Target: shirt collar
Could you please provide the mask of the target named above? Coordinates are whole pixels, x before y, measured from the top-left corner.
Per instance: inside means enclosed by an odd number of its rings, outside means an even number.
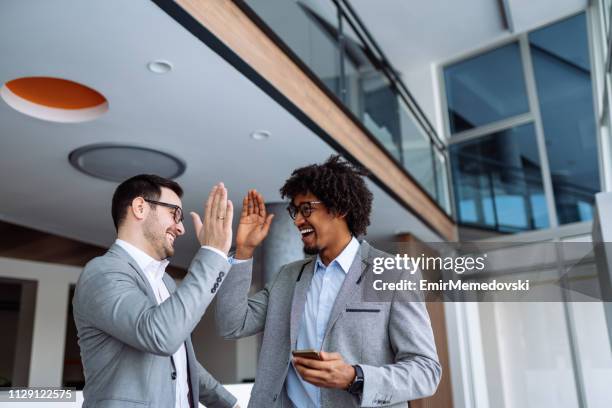
[[[162,278],[169,261],[167,260],[158,261],[137,247],[121,239],[116,239],[115,243],[124,249],[136,262],[142,271],[149,277],[155,281],[160,281]]]
[[[352,264],[354,259],[358,252],[360,245],[358,240],[353,236],[348,245],[344,249],[329,265],[335,262],[339,265],[345,274],[348,273],[349,269]],[[326,268],[319,256],[318,254],[316,262],[319,267]]]

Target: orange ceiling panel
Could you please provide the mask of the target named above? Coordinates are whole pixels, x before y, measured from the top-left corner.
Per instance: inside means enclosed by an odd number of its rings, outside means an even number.
[[[101,105],[106,102],[105,97],[98,92],[88,87],[72,81],[58,78],[44,77],[25,77],[12,80],[6,83],[7,88],[18,96],[33,103],[51,108],[68,109],[72,110],[90,108]]]

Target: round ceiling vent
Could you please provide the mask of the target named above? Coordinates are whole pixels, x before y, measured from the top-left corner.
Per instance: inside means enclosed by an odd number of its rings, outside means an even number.
[[[6,82],[0,89],[0,97],[12,108],[24,114],[43,120],[66,123],[73,123],[89,121],[99,117],[108,111],[108,102],[102,94],[91,88],[73,81],[59,78],[45,77],[23,77]]]
[[[186,166],[184,162],[175,156],[149,148],[136,146],[111,144],[96,144],[79,148],[70,153],[69,158],[70,163],[78,170],[91,176],[109,181],[120,182],[126,179],[139,174],[155,174],[165,178],[174,179],[184,173]]]

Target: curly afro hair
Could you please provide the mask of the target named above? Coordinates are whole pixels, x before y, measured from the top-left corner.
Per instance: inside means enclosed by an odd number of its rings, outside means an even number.
[[[367,187],[363,177],[368,175],[367,171],[341,159],[340,155],[332,155],[322,164],[314,164],[294,170],[289,178],[281,188],[280,193],[283,198],[287,197],[291,199],[300,194],[312,193],[334,214],[346,214],[346,222],[351,233],[356,237],[365,234],[370,222],[370,215],[372,206],[373,196]]]

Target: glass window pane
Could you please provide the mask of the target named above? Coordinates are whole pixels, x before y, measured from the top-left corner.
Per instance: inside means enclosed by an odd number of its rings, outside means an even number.
[[[529,40],[546,143],[555,197],[557,213],[560,224],[591,220],[594,194],[600,190],[595,121],[585,14],[583,13],[533,32],[529,36]]]
[[[344,41],[345,46],[343,55],[345,78],[345,104],[362,122],[366,127],[385,147],[395,159],[401,162],[401,128],[399,106],[401,102],[394,91],[389,80],[372,62],[369,55],[365,51],[365,46],[361,41],[348,22],[344,21],[343,25]]]
[[[400,115],[399,111],[398,98],[393,92],[390,86],[388,79],[377,71],[370,71],[368,74],[361,73],[359,77],[363,110],[359,116],[366,127],[385,147],[395,159],[401,162],[400,141],[401,136],[400,127]]]
[[[422,133],[415,120],[405,107],[402,105],[400,109],[400,124],[402,141],[403,161],[404,166],[408,171],[431,196],[435,199],[437,194],[435,181],[435,177],[431,143],[428,137]]]
[[[450,146],[454,190],[456,198],[456,210],[460,224],[495,230],[502,232],[516,232],[548,227],[548,215],[542,180],[540,163],[533,124],[526,124],[476,139]]]
[[[337,38],[337,19],[335,6],[330,2],[317,4],[315,8],[311,2],[279,1],[261,0],[248,0],[247,3],[257,14],[275,33],[314,73],[337,96],[341,99],[339,78],[340,68],[340,53]]]
[[[513,43],[485,53],[478,56],[446,67],[444,71],[449,120],[451,133],[456,133],[524,113],[529,111],[528,101],[518,43]]]

